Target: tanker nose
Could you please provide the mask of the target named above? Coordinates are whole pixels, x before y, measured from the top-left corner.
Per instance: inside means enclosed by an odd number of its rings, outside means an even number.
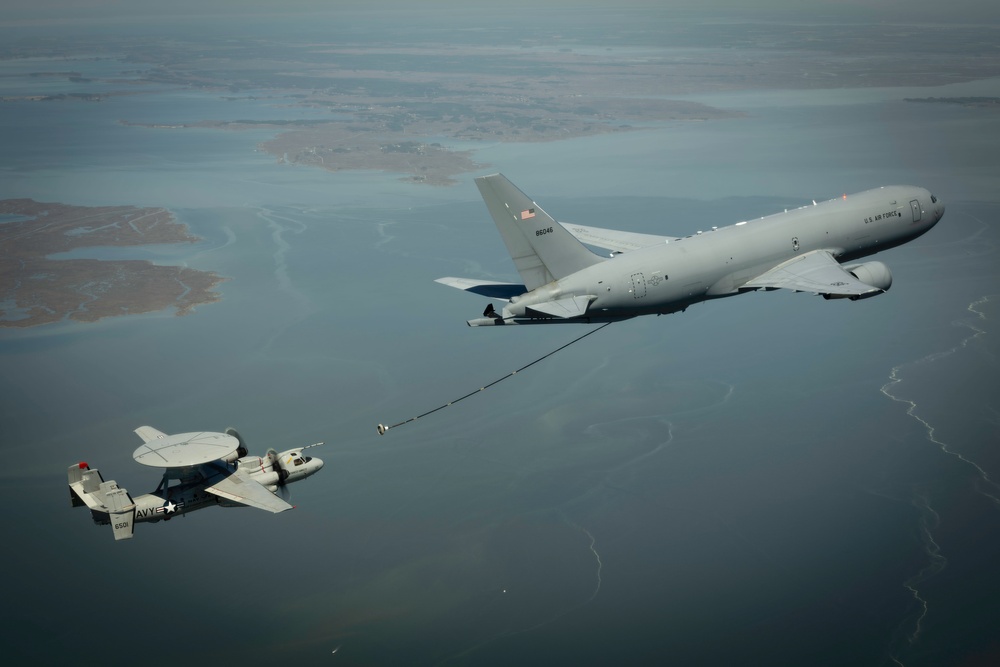
[[[945,210],[945,206],[942,200],[941,200],[932,194],[931,197],[934,218],[933,223],[936,224],[943,217]]]

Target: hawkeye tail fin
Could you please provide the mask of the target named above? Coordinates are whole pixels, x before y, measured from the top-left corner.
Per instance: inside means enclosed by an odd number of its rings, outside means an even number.
[[[104,481],[98,469],[91,469],[87,463],[82,462],[68,467],[68,482],[72,507],[86,506],[92,510],[101,509],[103,504],[96,495]]]
[[[528,291],[603,261],[603,258],[593,253],[500,173],[474,179]]]
[[[90,510],[95,523],[99,525],[112,524],[115,540],[130,539],[133,535],[136,506],[126,489],[119,487],[115,481],[104,481],[98,469],[91,469],[87,463],[82,462],[68,468],[68,483],[70,491],[71,503],[72,507],[85,506]]]
[[[115,540],[132,539],[133,533],[136,506],[126,489],[119,487],[116,482],[111,481],[100,484],[100,492],[104,497],[109,519],[113,529]]]

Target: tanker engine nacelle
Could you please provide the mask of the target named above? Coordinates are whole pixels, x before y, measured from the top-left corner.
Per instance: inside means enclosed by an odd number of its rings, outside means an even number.
[[[861,264],[847,266],[843,268],[860,281],[881,290],[881,292],[874,292],[870,294],[859,296],[853,296],[824,294],[825,299],[849,298],[856,300],[878,295],[886,291],[891,287],[892,281],[891,271],[886,265],[878,261],[872,261]]]

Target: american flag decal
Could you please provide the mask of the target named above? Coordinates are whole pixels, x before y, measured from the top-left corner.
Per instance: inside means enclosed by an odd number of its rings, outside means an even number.
[[[524,220],[532,218],[535,216],[535,208],[530,208],[525,210],[520,213],[520,220]]]

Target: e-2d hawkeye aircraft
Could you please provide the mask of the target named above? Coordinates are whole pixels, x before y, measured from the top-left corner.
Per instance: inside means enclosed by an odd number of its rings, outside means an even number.
[[[225,433],[197,432],[167,435],[148,425],[135,430],[145,443],[134,451],[133,458],[138,463],[163,470],[163,478],[154,492],[134,498],[114,481],[104,481],[98,469],[84,462],[68,467],[68,479],[72,507],[88,506],[96,525],[112,525],[115,540],[131,539],[135,522],[156,522],[214,505],[229,507],[253,507],[276,513],[292,509],[292,505],[276,495],[288,484],[301,480],[319,471],[324,465],[321,459],[304,455],[303,450],[316,445],[276,453],[272,448],[262,457],[250,456],[241,436],[231,427]]]
[[[619,231],[557,222],[500,173],[476,178],[477,185],[521,277],[524,285],[448,277],[437,282],[504,302],[499,312],[491,302],[481,317],[467,322],[471,326],[576,322],[595,323],[622,320],[645,314],[668,314],[684,310],[693,303],[760,290],[787,289],[824,295],[828,299],[864,299],[883,293],[892,285],[891,271],[880,261],[850,262],[908,242],[927,232],[944,216],[945,204],[923,187],[887,186],[756,219],[679,238]],[[602,257],[589,250],[584,244],[612,250],[611,257]]]

